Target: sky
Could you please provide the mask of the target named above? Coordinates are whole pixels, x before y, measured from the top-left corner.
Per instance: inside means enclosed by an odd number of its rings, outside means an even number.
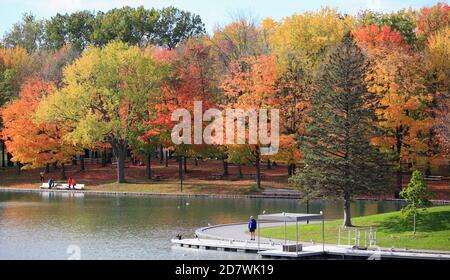
[[[169,6],[173,6],[200,15],[208,33],[212,32],[217,25],[223,25],[231,21],[234,15],[243,13],[257,19],[262,19],[268,17],[279,20],[294,13],[300,13],[306,11],[314,11],[326,6],[336,8],[343,13],[355,14],[360,10],[369,9],[377,11],[392,11],[407,7],[419,8],[423,6],[431,6],[440,1],[434,0],[323,0],[21,0],[0,0],[0,32],[1,36],[12,27],[14,23],[20,21],[23,13],[32,12],[38,19],[49,18],[58,13],[74,12],[79,10],[106,11],[112,8],[127,6],[135,7],[139,6],[160,8]]]

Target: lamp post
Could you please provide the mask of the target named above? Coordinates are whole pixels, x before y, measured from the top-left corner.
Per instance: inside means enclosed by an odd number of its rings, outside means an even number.
[[[324,248],[324,218],[323,211],[320,211],[320,213],[322,216],[322,240],[323,252],[325,251]]]
[[[179,158],[179,170],[180,186],[180,190],[182,193],[183,189],[183,171],[182,166],[183,162],[183,158],[181,155]]]

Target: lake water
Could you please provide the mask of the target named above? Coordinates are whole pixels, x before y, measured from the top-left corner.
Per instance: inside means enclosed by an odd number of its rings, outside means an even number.
[[[66,259],[74,254],[72,248],[79,249],[81,259],[253,259],[259,257],[254,254],[200,250],[176,247],[172,246],[170,239],[181,233],[183,237],[192,237],[195,229],[212,224],[246,222],[250,215],[256,215],[264,210],[268,213],[275,212],[305,212],[305,206],[294,200],[274,199],[233,199],[203,198],[177,198],[142,196],[105,196],[89,194],[0,192],[0,259]],[[355,201],[351,208],[353,217],[399,210],[402,204],[391,201]],[[342,218],[342,202],[316,201],[310,204],[311,213],[324,211],[326,219]]]

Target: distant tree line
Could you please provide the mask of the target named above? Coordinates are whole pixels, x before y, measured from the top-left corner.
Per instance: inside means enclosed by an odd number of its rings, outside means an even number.
[[[74,13],[58,14],[49,19],[38,19],[32,14],[28,13],[24,14],[22,20],[14,25],[4,36],[2,40],[2,46],[9,48],[19,46],[23,47],[30,53],[38,49],[57,50],[69,43],[78,51],[82,51],[89,45],[101,47],[112,41],[116,40],[143,47],[150,44],[172,49],[183,40],[190,37],[205,34],[205,28],[200,16],[172,7],[168,7],[160,9],[147,9],[141,6],[136,8],[127,7],[117,8],[104,12],[79,11]]]

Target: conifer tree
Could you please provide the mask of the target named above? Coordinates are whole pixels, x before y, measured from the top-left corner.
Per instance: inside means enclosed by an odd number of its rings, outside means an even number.
[[[311,95],[312,110],[308,113],[311,121],[306,125],[306,135],[302,137],[300,142],[305,168],[296,173],[296,184],[307,185],[315,189],[324,197],[344,199],[344,226],[352,226],[350,211],[350,202],[355,195],[377,192],[386,186],[385,176],[388,168],[384,160],[384,156],[371,142],[372,138],[380,134],[376,127],[377,121],[375,111],[379,103],[377,97],[367,91],[364,79],[367,67],[366,57],[355,43],[351,34],[347,34],[339,45],[329,55],[319,69],[316,79],[316,89]]]

